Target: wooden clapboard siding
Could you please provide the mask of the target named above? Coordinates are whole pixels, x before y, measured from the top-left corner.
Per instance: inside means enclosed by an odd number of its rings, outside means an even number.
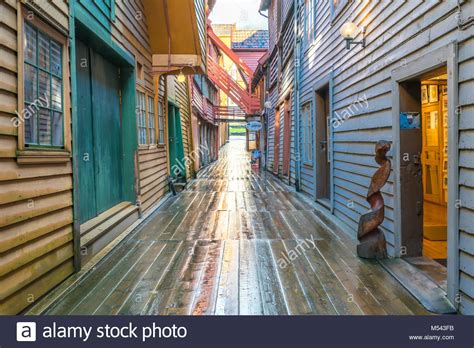
[[[279,146],[280,152],[278,158],[278,168],[275,168],[275,155],[274,151],[275,131],[275,122],[276,112],[280,112],[284,105],[284,101],[289,98],[290,100],[290,115],[291,119],[290,142],[290,182],[294,185],[296,180],[295,173],[296,148],[294,144],[294,108],[293,104],[294,68],[294,27],[293,6],[291,1],[273,1],[269,10],[269,74],[269,79],[268,83],[269,89],[269,99],[274,107],[269,112],[267,117],[268,127],[268,159],[267,168],[281,176],[283,165],[283,146],[285,129],[285,122],[281,116],[279,126]]]
[[[191,158],[192,146],[191,122],[190,107],[191,97],[189,93],[189,79],[182,83],[178,82],[176,76],[169,76],[168,81],[168,90],[170,91],[167,98],[177,105],[179,109],[181,121],[181,126],[184,154],[185,158]],[[186,169],[186,175],[188,179],[192,174],[192,166],[188,166]]]
[[[459,163],[460,169],[459,174],[460,196],[462,206],[459,217],[460,229],[459,245],[460,249],[459,259],[460,261],[460,289],[461,295],[460,310],[466,313],[474,314],[474,228],[473,224],[474,218],[474,103],[474,58],[473,50],[474,48],[474,38],[472,38],[472,26],[471,29],[471,37],[459,42],[459,104],[461,112],[459,116],[459,126],[460,130],[459,147]]]
[[[413,46],[413,41],[408,45],[404,41],[417,33],[413,30],[423,17],[423,11],[419,15],[420,19],[411,24],[414,18],[406,15],[423,7],[428,11],[433,11],[431,4],[408,3],[402,7],[400,3],[368,3],[352,7],[343,13],[336,20],[336,27],[349,20],[360,20],[370,14],[372,18],[368,42],[381,41],[378,45],[374,43],[363,52],[358,49],[346,50],[337,30],[331,27],[331,17],[329,3],[319,1],[317,10],[315,43],[308,50],[302,63],[302,94],[311,92],[312,84],[322,76],[326,76],[333,68],[335,73],[333,107],[335,112],[342,112],[362,95],[367,97],[368,108],[357,110],[352,117],[335,130],[334,139],[334,167],[341,166],[345,161],[354,162],[362,158],[366,158],[366,162],[373,162],[373,145],[380,139],[391,140],[391,117],[390,70],[396,66],[398,60],[407,56],[396,56],[398,47],[386,42],[391,38],[393,42],[399,42],[400,46]],[[334,192],[339,201],[334,213],[350,224],[356,223],[361,213],[347,207],[349,201],[344,203],[344,197],[352,197],[357,205],[366,206],[364,195],[370,179],[370,174],[356,167],[351,170],[334,170]],[[361,152],[354,153],[353,144],[362,144],[366,145]],[[391,198],[392,190],[386,193],[386,204],[393,209]],[[308,173],[310,181],[314,182],[312,170]],[[393,31],[399,35],[389,35],[386,31]],[[396,31],[392,26],[400,27],[400,31]]]
[[[293,95],[294,80],[295,76],[294,55],[294,19],[292,2],[283,2],[282,17],[282,33],[281,35],[282,47],[280,63],[281,77],[280,75],[279,99],[280,103],[285,101],[289,102],[290,122],[290,129],[283,129],[284,133],[289,132],[290,136],[290,162],[294,162],[292,166],[290,163],[290,180],[294,185],[295,173],[294,160],[296,156],[294,144],[294,132]],[[281,138],[281,163],[283,163],[283,135]]]
[[[269,22],[269,50],[267,50],[271,53],[274,49],[277,43],[278,37],[278,11],[280,0],[274,0],[276,1],[272,1],[268,10]]]
[[[336,18],[332,18],[329,2],[317,1],[315,42],[303,50],[301,66],[301,96],[310,95],[315,82],[332,72],[334,77],[333,104],[334,115],[352,107],[352,116],[333,131],[333,196],[334,214],[351,226],[355,235],[359,218],[368,208],[365,198],[370,179],[377,166],[373,159],[375,142],[379,140],[392,140],[392,98],[391,71],[452,41],[457,41],[459,45],[459,103],[461,107],[459,145],[459,190],[463,206],[460,212],[460,288],[462,300],[460,306],[461,312],[472,313],[474,308],[473,255],[474,231],[471,226],[474,213],[474,179],[474,98],[472,91],[474,87],[473,30],[472,26],[463,31],[457,28],[456,2],[377,2],[349,3],[346,9],[340,12]],[[340,26],[349,20],[358,24],[362,22],[368,26],[366,49],[356,45],[348,51],[339,33]],[[382,227],[386,234],[390,255],[394,254],[394,217],[393,174],[382,191],[386,206],[386,217]],[[315,183],[313,168],[303,166],[301,174],[301,189],[305,192],[312,194]],[[463,2],[463,14],[472,13],[474,6],[473,2]],[[351,105],[362,97],[364,107],[354,109]],[[298,12],[300,23],[304,23],[304,12],[301,7]]]
[[[143,70],[143,80],[137,79],[137,88],[145,91],[147,95],[153,97],[155,93],[154,79],[151,73],[152,65],[152,53],[146,19],[147,14],[141,0],[135,1],[116,1],[115,10],[115,21],[111,23],[111,34],[114,40],[124,47],[125,50],[133,55],[138,63],[142,64]],[[145,211],[151,208],[168,192],[168,188],[166,184],[168,172],[167,165],[167,149],[165,145],[159,145],[153,144],[149,146],[140,146],[138,151],[139,187],[140,199],[142,210]],[[158,80],[158,102],[164,105],[165,101],[165,91],[164,78]],[[156,117],[155,124],[157,130],[158,128],[158,121]]]
[[[14,314],[18,313],[71,274],[73,270],[72,221],[72,171],[70,162],[59,164],[40,163],[33,165],[17,164],[18,130],[10,120],[15,116],[15,111],[22,107],[18,105],[18,92],[17,27],[17,14],[20,4],[15,0],[0,1],[0,165],[0,314]],[[66,34],[69,26],[68,5],[66,1],[59,0],[54,2],[39,2],[25,1],[34,13],[57,30]],[[69,100],[64,100],[64,105],[70,105]]]
[[[192,135],[191,124],[190,105],[191,97],[189,93],[189,89],[188,85],[189,81],[187,78],[185,83],[180,83],[175,80],[176,86],[176,101],[179,106],[181,119],[182,136],[183,142],[184,152],[185,158],[191,159],[192,145],[192,141],[191,143]],[[192,170],[191,166],[186,166],[186,177],[188,178],[192,175],[191,170]]]

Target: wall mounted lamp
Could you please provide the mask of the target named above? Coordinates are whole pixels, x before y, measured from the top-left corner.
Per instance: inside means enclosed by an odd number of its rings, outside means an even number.
[[[350,49],[352,45],[362,45],[363,48],[365,48],[366,42],[365,33],[366,35],[366,27],[364,26],[361,31],[362,35],[362,40],[360,41],[354,41],[355,38],[358,34],[360,30],[359,29],[357,25],[352,22],[346,22],[340,29],[340,34],[346,41],[346,49]]]
[[[177,80],[178,82],[183,83],[186,81],[186,76],[184,75],[182,69],[179,75],[178,74]]]

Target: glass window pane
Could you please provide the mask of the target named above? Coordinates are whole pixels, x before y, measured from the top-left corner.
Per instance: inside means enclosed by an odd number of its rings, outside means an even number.
[[[50,111],[46,109],[41,108],[38,113],[38,117],[39,137],[39,144],[44,145],[51,145],[51,122]]]
[[[146,144],[146,129],[142,127],[139,129],[140,133],[139,137],[140,139],[140,144]]]
[[[165,140],[164,142],[164,131],[161,131],[160,129],[159,136],[159,142],[160,144],[164,144]]]
[[[58,112],[53,112],[52,137],[52,145],[55,146],[63,146],[63,117],[62,113]]]
[[[49,61],[50,49],[49,42],[49,38],[39,32],[38,35],[38,66],[46,70],[49,70],[50,63]]]
[[[150,144],[154,144],[155,142],[155,130],[153,129],[149,129],[149,134]]]
[[[39,82],[38,87],[39,85],[39,91],[38,96],[48,101],[48,105],[49,107],[50,99],[50,75],[47,73],[43,71],[39,70]]]
[[[29,113],[25,113],[24,123],[25,133],[25,143],[28,144],[36,144],[38,143],[37,136],[37,129],[36,120],[37,122],[36,113],[33,111],[35,110],[33,107],[28,109],[31,110],[31,114]]]
[[[50,66],[51,64],[51,69],[50,71],[54,74],[58,76],[62,76],[62,68],[61,70],[62,64],[61,60],[62,56],[62,50],[61,46],[57,43],[53,41],[51,41],[51,59]]]
[[[62,110],[62,85],[61,80],[55,77],[52,77],[52,98],[51,96],[52,104],[52,108],[56,109],[57,110]]]
[[[24,81],[24,92],[25,96],[24,97],[26,102],[34,102],[37,98],[37,69],[28,64],[25,64]]]
[[[36,64],[36,59],[37,53],[36,55],[37,43],[37,34],[35,29],[30,26],[26,24],[25,25],[24,50],[24,54],[25,60],[34,64]]]

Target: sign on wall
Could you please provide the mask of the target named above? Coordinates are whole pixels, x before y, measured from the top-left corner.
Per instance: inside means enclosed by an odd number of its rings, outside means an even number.
[[[246,127],[249,131],[258,131],[262,129],[262,123],[258,121],[249,121],[251,122],[247,122]]]

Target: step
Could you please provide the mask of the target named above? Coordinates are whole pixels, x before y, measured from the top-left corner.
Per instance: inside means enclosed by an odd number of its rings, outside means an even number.
[[[139,219],[139,210],[137,206],[128,203],[126,207],[120,210],[114,215],[108,214],[108,218],[102,221],[103,222],[83,236],[81,238],[81,254],[82,252],[81,263],[84,264],[88,262],[91,258],[105,247],[127,228],[137,220]]]
[[[417,268],[404,260],[399,258],[379,260],[379,263],[395,278],[400,282],[402,286],[424,306],[428,311],[439,314],[453,314],[458,313],[456,309],[447,298],[446,292],[436,283]]]
[[[424,273],[428,277],[433,281],[446,292],[447,288],[447,268],[442,265],[434,260],[423,256],[418,257],[408,257],[403,259]]]
[[[80,227],[80,233],[81,237],[82,237],[94,229],[112,216],[129,207],[130,207],[131,203],[129,202],[121,202],[104,212],[100,214],[96,217],[84,223]]]

